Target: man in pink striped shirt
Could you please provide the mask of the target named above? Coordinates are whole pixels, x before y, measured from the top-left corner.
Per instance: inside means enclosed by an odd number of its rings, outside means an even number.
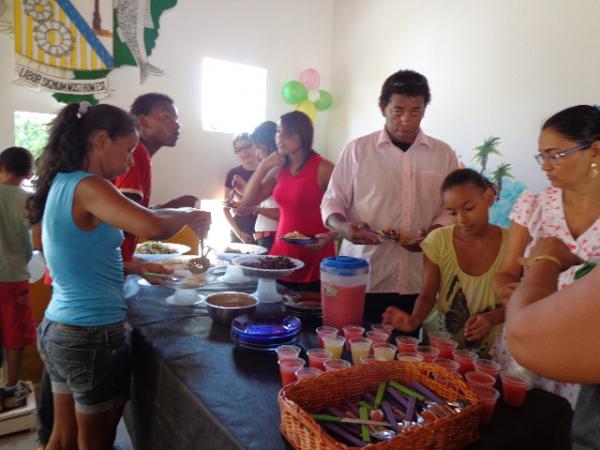
[[[422,257],[419,243],[431,229],[453,223],[451,217],[442,209],[440,188],[445,176],[458,167],[456,155],[447,144],[423,133],[420,124],[430,99],[430,93],[427,80],[422,74],[408,70],[402,70],[393,74],[384,82],[379,101],[380,109],[385,120],[384,128],[350,142],[343,150],[334,170],[321,206],[323,220],[329,228],[344,237],[339,254],[368,259],[371,270],[365,309],[365,320],[373,322],[381,320],[381,315],[387,306],[394,305],[411,312],[421,286]],[[395,229],[415,243],[409,244],[381,243],[377,233],[386,228]]]

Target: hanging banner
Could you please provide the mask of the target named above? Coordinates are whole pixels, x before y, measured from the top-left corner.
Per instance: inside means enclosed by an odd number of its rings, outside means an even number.
[[[50,90],[57,93],[83,95],[93,95],[97,98],[103,97],[108,95],[108,82],[107,78],[90,80],[67,79],[53,76],[37,70],[16,64],[16,75],[19,81],[32,87],[38,87]]]

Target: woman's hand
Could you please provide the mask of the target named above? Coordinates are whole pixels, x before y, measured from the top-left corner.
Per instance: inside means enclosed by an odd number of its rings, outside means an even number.
[[[398,308],[393,306],[389,306],[384,312],[382,316],[382,321],[384,324],[388,324],[392,325],[395,329],[407,333],[412,333],[418,326],[413,323],[412,316],[404,311]]]
[[[519,285],[521,283],[517,282],[511,282],[513,283],[508,283],[501,287],[498,291],[498,298],[503,305],[506,305],[508,302],[513,293]]]
[[[305,245],[306,249],[316,252],[320,251],[326,246],[334,239],[334,235],[330,233],[320,233],[315,235],[317,242],[310,244]]]
[[[487,336],[491,332],[492,325],[488,319],[486,318],[485,314],[480,314],[469,317],[465,324],[464,331],[464,335],[466,340],[471,342],[478,341],[482,339]]]
[[[581,264],[583,261],[578,256],[574,255],[566,244],[561,240],[555,237],[542,237],[537,240],[531,250],[528,257],[524,259],[521,263],[526,266],[528,262],[532,261],[534,258],[542,256],[549,256],[557,259],[559,263],[559,268],[561,272],[568,269],[570,266]]]
[[[234,192],[239,196],[242,197],[247,183],[242,177],[238,175],[234,175],[232,179],[231,186]]]
[[[203,211],[199,210],[190,211],[191,216],[191,220],[188,224],[200,239],[204,239],[209,231],[211,223],[211,216],[210,212]]]
[[[273,152],[266,158],[260,162],[259,167],[265,173],[269,172],[272,168],[277,167],[282,167],[285,162],[285,157],[278,152]]]
[[[171,274],[173,271],[160,264],[156,263],[148,262],[134,257],[131,261],[124,263],[125,274],[136,274],[142,276],[146,279],[153,284],[162,284],[164,280],[160,278],[156,278],[149,276],[144,275],[144,273]]]
[[[247,233],[240,231],[237,235],[240,240],[244,243],[250,244],[255,242],[253,236]]]

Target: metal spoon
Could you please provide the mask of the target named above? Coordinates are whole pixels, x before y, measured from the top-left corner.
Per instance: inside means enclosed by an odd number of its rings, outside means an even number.
[[[381,441],[385,440],[389,440],[395,437],[397,434],[396,432],[390,429],[385,428],[381,428],[375,429],[371,429],[370,435],[377,439]]]

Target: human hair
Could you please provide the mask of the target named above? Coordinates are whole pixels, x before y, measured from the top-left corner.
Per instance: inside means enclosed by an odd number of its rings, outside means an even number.
[[[281,127],[284,128],[287,133],[296,134],[300,136],[301,145],[304,152],[308,153],[315,152],[312,148],[313,142],[314,130],[311,119],[304,113],[300,111],[292,111],[281,116],[280,119]]]
[[[172,105],[174,102],[170,97],[164,94],[158,93],[148,93],[140,96],[135,99],[130,108],[130,113],[137,117],[141,115],[149,115],[154,107],[160,104],[165,104]]]
[[[33,164],[33,156],[26,148],[14,146],[3,150],[0,154],[0,164],[5,171],[17,177],[27,177],[31,172]]]
[[[232,142],[234,146],[237,142],[242,140],[247,141],[251,143],[253,143],[253,140],[250,134],[246,132],[241,132],[243,133],[236,134],[233,138]]]
[[[473,169],[467,168],[463,168],[455,170],[447,175],[442,184],[441,189],[442,193],[447,191],[455,187],[470,184],[484,191],[490,188],[496,194],[496,186],[490,180]]]
[[[34,224],[41,222],[51,184],[58,172],[72,172],[84,169],[90,149],[90,139],[96,131],[105,130],[109,137],[113,140],[137,131],[137,126],[135,118],[121,108],[106,104],[91,106],[86,111],[77,103],[72,103],[63,108],[52,122],[48,141],[39,160],[38,169],[38,178],[35,183],[36,191],[31,198],[28,206],[30,222]]]
[[[592,143],[597,140],[600,140],[600,111],[597,107],[588,105],[577,105],[563,110],[555,114],[546,120],[542,127],[542,130],[551,129],[572,140],[578,143]]]
[[[275,135],[277,131],[277,126],[275,122],[271,121],[265,121],[256,127],[252,133],[251,137],[256,147],[257,146],[266,147],[269,154],[277,150],[277,146],[275,140]]]
[[[400,70],[389,76],[382,85],[381,93],[379,99],[379,104],[380,108],[385,108],[388,104],[393,94],[404,95],[410,97],[423,97],[425,105],[426,106],[430,103],[431,97],[427,79],[421,74],[412,70]]]

